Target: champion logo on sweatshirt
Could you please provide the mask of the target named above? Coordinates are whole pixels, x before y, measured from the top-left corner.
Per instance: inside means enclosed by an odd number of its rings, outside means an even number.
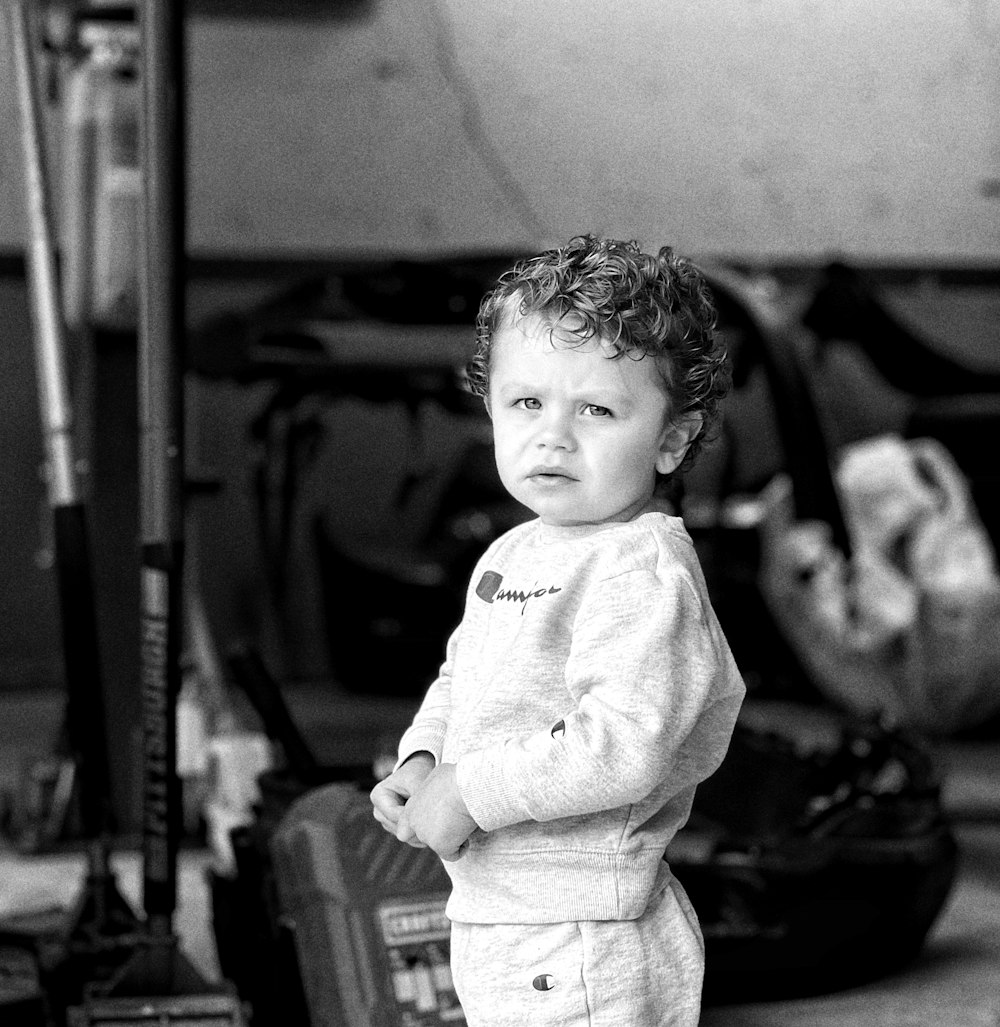
[[[534,584],[528,590],[500,589],[504,577],[497,572],[486,570],[476,588],[476,595],[488,603],[492,603],[498,600],[522,603],[522,615],[528,600],[559,592],[563,589],[556,586],[538,588]]]

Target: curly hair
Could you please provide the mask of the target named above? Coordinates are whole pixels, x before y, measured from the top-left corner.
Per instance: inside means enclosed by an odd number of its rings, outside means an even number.
[[[699,415],[702,427],[692,440],[679,470],[688,467],[716,427],[720,402],[732,383],[726,351],[715,331],[717,315],[705,278],[688,259],[675,255],[671,247],[662,247],[656,256],[642,252],[637,243],[579,235],[562,246],[521,261],[499,278],[495,287],[483,297],[477,317],[475,351],[466,371],[471,392],[483,398],[488,396],[492,347],[496,333],[527,314],[542,314],[561,335],[577,339],[581,345],[596,336],[613,350],[612,358],[655,359],[677,420]]]

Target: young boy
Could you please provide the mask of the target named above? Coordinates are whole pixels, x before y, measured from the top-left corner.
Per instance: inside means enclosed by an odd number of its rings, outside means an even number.
[[[745,688],[711,606],[697,559],[681,520],[662,511],[655,497],[657,484],[694,458],[728,385],[725,356],[714,334],[715,312],[696,268],[664,247],[655,258],[632,244],[584,236],[522,263],[504,275],[480,307],[470,381],[492,417],[498,473],[509,492],[538,516],[492,543],[470,580],[463,620],[448,642],[443,666],[400,744],[397,768],[371,792],[375,818],[401,841],[437,851],[451,876],[452,970],[469,1027],[697,1024],[705,951],[696,915],[663,858],[667,843],[688,818],[696,785],[716,770],[726,751]]]

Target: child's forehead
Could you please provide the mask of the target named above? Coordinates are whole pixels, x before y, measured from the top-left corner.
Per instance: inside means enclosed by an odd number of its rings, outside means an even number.
[[[659,393],[665,390],[666,382],[657,358],[640,353],[625,353],[609,339],[598,335],[578,335],[544,314],[527,313],[495,333],[492,364],[491,389],[510,386],[514,383],[523,388],[529,381],[556,379],[567,386],[587,384],[631,392],[652,387]]]
[[[616,358],[622,352],[610,338],[591,332],[582,318],[572,312],[559,316],[543,311],[516,312],[501,325],[494,338],[494,345],[533,350],[549,350],[570,348],[583,352],[601,352],[609,358]]]

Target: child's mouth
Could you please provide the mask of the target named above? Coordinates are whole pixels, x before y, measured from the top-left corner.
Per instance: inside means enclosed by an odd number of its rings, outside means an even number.
[[[575,479],[563,471],[540,469],[531,472],[528,476],[529,480],[542,486],[554,486],[573,482]]]

